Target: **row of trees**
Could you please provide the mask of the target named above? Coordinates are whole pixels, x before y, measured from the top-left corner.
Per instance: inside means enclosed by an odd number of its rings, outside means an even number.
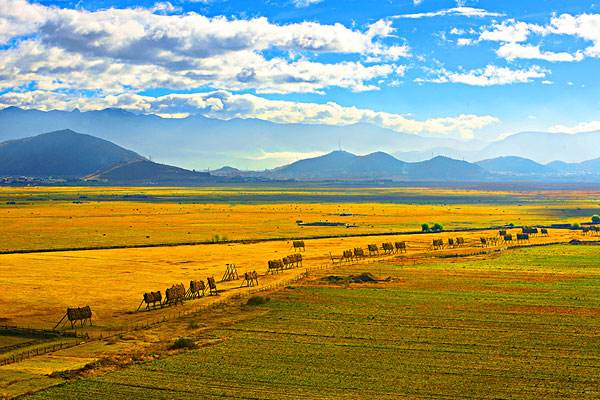
[[[423,232],[440,232],[444,230],[443,225],[442,225],[438,223],[434,223],[434,224],[430,226],[429,224],[425,223],[421,225],[421,227]]]
[[[429,224],[425,223],[421,224],[422,232],[440,232],[444,230],[443,225],[439,224],[440,223],[435,223],[430,226]],[[596,224],[600,224],[600,215],[596,214],[594,215],[593,215],[591,219],[592,223]],[[578,228],[579,228],[580,224],[573,224],[573,227]],[[512,223],[507,225],[509,226],[514,226]]]

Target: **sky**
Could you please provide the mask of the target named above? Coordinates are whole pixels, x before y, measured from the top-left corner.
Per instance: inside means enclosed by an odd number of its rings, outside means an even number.
[[[449,1],[441,0],[173,0],[169,2],[119,0],[0,0],[0,108],[11,106],[44,110],[89,110],[114,108],[178,119],[197,114],[219,119],[256,118],[282,123],[342,125],[364,122],[406,133],[469,140],[490,141],[521,131],[582,132],[600,129],[600,2],[572,0],[530,0],[512,1],[468,0]]]

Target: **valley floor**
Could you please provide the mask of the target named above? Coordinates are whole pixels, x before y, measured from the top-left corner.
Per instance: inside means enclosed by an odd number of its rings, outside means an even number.
[[[188,334],[202,347],[99,375],[94,375],[35,394],[35,399],[120,399],[263,398],[267,399],[300,398],[316,399],[345,398],[598,398],[600,394],[600,306],[600,265],[597,246],[573,246],[562,245],[513,250],[497,254],[456,259],[433,260],[414,264],[400,258],[369,264],[360,263],[340,267],[325,273],[315,273],[303,282],[270,294],[271,300],[263,305],[237,307],[237,314],[247,317],[208,329],[203,325],[206,315],[188,316]],[[365,272],[379,278],[391,278],[380,282],[352,283],[346,278]],[[216,320],[233,310],[215,311]]]
[[[438,398],[442,397],[599,398],[600,352],[600,287],[599,234],[584,234],[581,229],[549,228],[549,235],[536,235],[528,241],[490,244],[489,238],[499,238],[497,225],[582,224],[599,211],[600,193],[592,191],[494,191],[436,188],[278,188],[274,187],[216,188],[31,188],[0,188],[0,221],[4,235],[0,248],[0,398],[32,394],[37,398],[205,398],[228,397],[265,398]],[[215,276],[220,294],[150,311],[136,311],[144,293]],[[70,337],[46,336],[69,307],[90,305],[95,325],[66,330]],[[353,262],[341,261],[342,252],[375,244],[406,242],[406,253],[378,254]],[[294,253],[292,238],[304,238],[303,266],[267,275],[267,262]],[[242,288],[242,281],[220,282],[227,264],[235,264],[239,273],[258,271],[260,285]],[[170,349],[177,338],[188,337],[198,346],[195,350]],[[421,234],[421,223],[443,223],[445,232]],[[384,281],[351,283],[348,276],[364,273]],[[261,305],[245,305],[251,296],[268,296],[271,300]],[[464,246],[447,246],[448,239],[464,238]],[[433,249],[436,238],[447,245],[442,249]],[[507,229],[515,240],[520,228]],[[567,245],[572,242],[592,242],[581,246]]]

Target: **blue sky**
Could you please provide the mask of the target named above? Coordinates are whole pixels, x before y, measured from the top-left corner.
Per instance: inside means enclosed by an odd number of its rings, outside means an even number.
[[[0,88],[0,105],[44,109],[97,109],[113,107],[177,118],[196,113],[216,118],[259,118],[285,123],[301,122],[340,125],[364,122],[418,135],[490,141],[518,131],[537,130],[573,133],[600,129],[600,93],[598,74],[600,70],[600,2],[591,1],[486,1],[258,0],[150,1],[110,0],[4,0],[0,5]]]

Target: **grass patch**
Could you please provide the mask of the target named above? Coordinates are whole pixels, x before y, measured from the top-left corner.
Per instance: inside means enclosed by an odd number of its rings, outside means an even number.
[[[600,357],[600,267],[595,259],[596,249],[573,246],[556,246],[511,252],[493,259],[417,265],[411,268],[382,264],[370,265],[375,276],[392,276],[392,282],[383,286],[357,285],[350,290],[314,282],[275,293],[269,305],[271,312],[206,334],[206,338],[226,337],[222,343],[59,387],[38,394],[33,398],[62,399],[189,398],[198,393],[204,398],[238,397],[242,386],[246,397],[266,399],[297,398],[311,399],[434,398],[513,398],[533,399],[564,398],[600,398],[597,370]],[[348,274],[360,275],[364,266],[344,266]]]
[[[247,301],[246,305],[251,306],[256,306],[263,305],[269,302],[270,301],[270,297],[258,296],[251,296]]]
[[[197,348],[197,346],[195,342],[192,338],[186,337],[179,337],[170,347],[170,349],[174,350],[179,349],[193,349]]]

